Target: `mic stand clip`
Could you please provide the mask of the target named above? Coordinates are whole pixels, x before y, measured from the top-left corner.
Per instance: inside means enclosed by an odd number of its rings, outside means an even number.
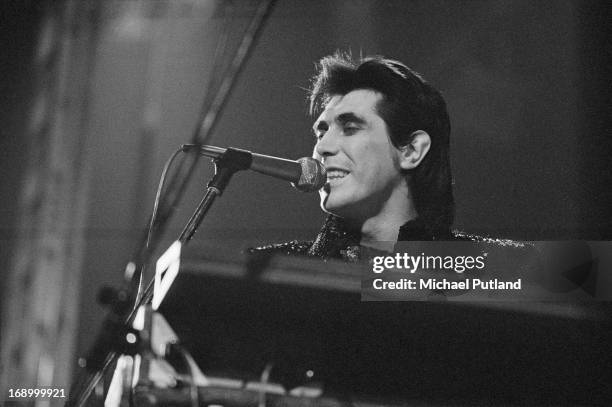
[[[231,178],[235,172],[248,169],[251,165],[252,159],[251,153],[247,151],[232,148],[228,148],[223,154],[214,160],[215,168],[215,174],[207,186],[207,191],[190,219],[181,233],[178,240],[183,244],[187,243],[192,238],[207,212],[217,196],[221,196]]]

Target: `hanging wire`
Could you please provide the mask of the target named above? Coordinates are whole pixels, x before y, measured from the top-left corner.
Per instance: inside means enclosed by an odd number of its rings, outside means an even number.
[[[206,144],[211,136],[218,121],[220,112],[227,102],[229,95],[236,82],[236,78],[240,74],[257,38],[261,33],[264,23],[269,16],[276,0],[265,0],[260,3],[249,25],[226,73],[221,82],[209,108],[205,112],[193,134],[192,143],[198,145]],[[150,229],[160,233],[178,204],[194,171],[195,166],[200,155],[198,149],[193,149],[180,164],[176,172],[168,184],[168,188],[159,204],[156,219],[150,223]],[[151,280],[142,295],[137,296],[140,300],[135,304],[134,311],[141,305],[151,300],[152,294],[153,280]],[[156,242],[151,238],[148,247],[144,247],[139,258],[139,264],[143,265],[153,250]]]
[[[158,190],[154,212],[151,216],[146,233],[137,256],[137,267],[130,286],[131,293],[136,300],[134,305],[123,322],[127,326],[131,325],[136,315],[138,308],[151,300],[154,279],[150,280],[143,294],[140,289],[140,283],[145,265],[158,243],[169,218],[174,212],[194,171],[199,156],[197,149],[193,154],[189,154],[181,163],[168,185],[167,191],[163,192],[163,185],[168,172],[166,168]],[[246,60],[252,50],[253,45],[261,33],[264,23],[270,14],[276,0],[264,0],[259,4],[255,13],[224,77],[215,95],[210,101],[210,106],[202,116],[192,138],[195,144],[204,144],[211,136],[218,119],[221,109],[225,106],[227,99]],[[77,379],[77,383],[66,404],[72,406],[84,406],[92,391],[100,381],[103,375],[117,359],[117,353],[109,350],[100,368],[82,380]],[[168,170],[178,153],[176,151],[171,158]],[[218,67],[223,65],[215,63]],[[210,81],[209,88],[213,85]]]
[[[146,247],[149,247],[154,227],[158,212],[159,204],[167,174],[172,164],[178,155],[179,153],[183,152],[185,147],[182,146],[176,150],[167,161],[164,166],[162,172],[156,193],[153,210],[151,216],[147,230]]]
[[[221,30],[216,45],[213,57],[213,64],[211,74],[208,83],[204,101],[202,105],[202,111],[200,115],[203,116],[208,109],[214,94],[213,89],[219,80],[224,64],[223,62],[226,57],[227,52],[229,35],[233,30],[233,19],[231,19],[235,12],[234,2],[230,0],[231,1],[221,1],[222,5],[220,13],[222,16]]]
[[[260,34],[264,24],[269,15],[276,0],[265,0],[259,4],[255,14],[252,18],[242,40],[235,53],[231,63],[217,90],[213,97],[207,97],[203,106],[203,111],[192,136],[192,142],[199,145],[207,144],[218,121],[220,111],[225,105],[229,95],[251,51],[256,40]],[[187,155],[179,165],[177,170],[169,182],[169,187],[159,205],[158,212],[155,222],[151,227],[152,230],[162,229],[174,211],[192,175],[199,155],[195,149],[191,154]],[[153,245],[149,242],[150,247],[146,248],[140,255],[138,264],[143,264],[149,253],[153,251]],[[229,29],[225,29],[221,35],[220,42],[226,42],[229,35]],[[217,59],[224,51],[218,46],[215,53]],[[213,82],[208,82],[208,94],[212,94]],[[229,20],[229,12],[224,10],[224,21]],[[215,69],[219,70],[223,63],[215,62]],[[213,72],[214,76],[221,75]]]

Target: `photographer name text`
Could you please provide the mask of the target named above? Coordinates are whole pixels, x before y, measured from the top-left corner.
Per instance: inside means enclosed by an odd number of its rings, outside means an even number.
[[[475,278],[456,281],[444,279],[428,278],[420,278],[417,280],[402,278],[395,281],[387,281],[380,278],[372,280],[372,287],[377,290],[521,290],[521,286],[522,282],[520,278],[513,281],[503,281],[496,279],[486,280]]]

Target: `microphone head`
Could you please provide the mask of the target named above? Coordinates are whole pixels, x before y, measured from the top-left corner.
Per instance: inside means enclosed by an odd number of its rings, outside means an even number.
[[[301,172],[300,179],[296,182],[291,184],[293,187],[302,192],[312,192],[317,191],[324,186],[327,180],[326,175],[326,170],[323,164],[319,161],[310,157],[304,157],[297,160],[297,161],[301,166]]]

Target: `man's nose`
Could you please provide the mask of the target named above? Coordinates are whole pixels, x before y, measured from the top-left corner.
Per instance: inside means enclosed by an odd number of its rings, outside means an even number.
[[[338,153],[339,148],[339,144],[338,135],[331,128],[320,138],[315,146],[315,152],[318,156],[323,157],[332,156]]]

